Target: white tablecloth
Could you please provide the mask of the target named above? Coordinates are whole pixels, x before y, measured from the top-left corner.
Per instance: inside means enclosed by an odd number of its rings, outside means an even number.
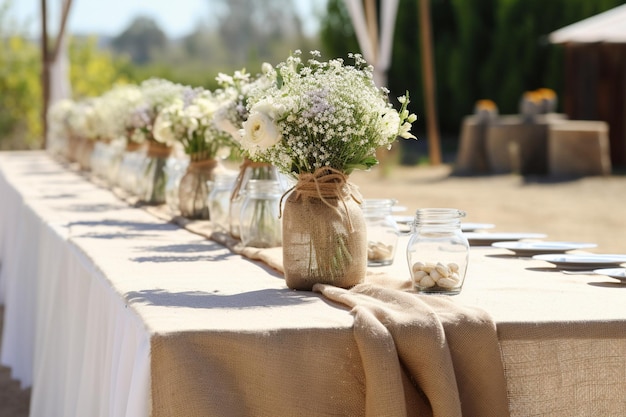
[[[281,276],[267,266],[239,257],[218,244],[160,220],[141,209],[130,207],[111,193],[51,160],[42,152],[0,153],[0,301],[6,306],[1,360],[25,386],[32,386],[31,416],[105,416],[200,415],[197,410],[219,409],[233,415],[362,415],[364,398],[363,375],[351,329],[354,321],[348,310],[329,303],[316,293],[288,291]],[[626,416],[626,288],[600,276],[570,276],[555,272],[547,263],[508,256],[505,251],[488,248],[472,248],[470,266],[463,292],[453,298],[460,303],[479,306],[488,311],[497,323],[512,416]],[[403,280],[409,277],[401,248],[394,265],[384,270]],[[271,409],[263,408],[269,399],[286,393],[294,399],[275,403]],[[292,370],[294,380],[279,380],[285,369]],[[278,355],[279,347],[287,345],[292,349]],[[175,383],[158,384],[167,377]]]

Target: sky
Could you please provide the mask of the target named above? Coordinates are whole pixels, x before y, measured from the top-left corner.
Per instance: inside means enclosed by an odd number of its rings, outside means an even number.
[[[116,36],[129,26],[133,19],[138,15],[151,16],[170,38],[181,37],[193,31],[199,21],[210,21],[210,2],[206,0],[73,0],[71,9],[66,29],[72,34],[94,34]],[[40,28],[40,0],[11,0],[12,16],[20,23],[30,23],[27,27],[31,34],[38,35]],[[293,0],[303,20],[305,32],[309,34],[314,33],[318,26],[313,10],[324,8],[326,0]],[[60,13],[62,0],[47,0],[48,16],[48,31],[51,35],[57,30],[61,19]]]

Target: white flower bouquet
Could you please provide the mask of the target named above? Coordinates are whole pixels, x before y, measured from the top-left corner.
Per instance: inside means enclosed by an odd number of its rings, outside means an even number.
[[[221,130],[228,133],[238,142],[240,138],[239,132],[243,122],[248,118],[247,99],[247,92],[249,91],[251,79],[250,74],[242,70],[240,71],[235,71],[233,75],[229,75],[224,73],[219,73],[216,79],[220,88],[214,92],[220,97],[222,104],[218,110],[214,115],[214,124]]]
[[[126,121],[126,131],[130,140],[134,142],[141,143],[148,141],[155,141],[153,134],[153,126],[156,118],[162,109],[168,106],[181,97],[190,87],[175,83],[164,79],[152,78],[142,82],[139,86],[139,90],[141,94],[141,98],[135,102]]]
[[[183,148],[192,161],[208,159],[227,155],[234,143],[231,135],[217,128],[213,121],[214,114],[221,106],[220,100],[211,91],[200,88],[186,90],[182,96],[176,99],[169,105],[162,109],[156,118],[153,129],[153,133],[155,140],[168,146],[172,146],[178,142],[182,144]]]
[[[374,85],[372,68],[358,54],[350,55],[356,63],[352,66],[346,65],[340,58],[321,63],[316,58],[320,53],[312,52],[313,57],[303,64],[299,50],[286,60],[264,75],[272,80],[272,85],[254,89],[249,94],[249,117],[243,124],[242,147],[252,160],[260,160],[274,164],[284,173],[295,175],[314,172],[323,167],[349,174],[355,169],[368,169],[378,162],[375,155],[376,149],[383,147],[389,148],[398,136],[405,138],[415,138],[410,132],[411,124],[417,117],[407,111],[408,99],[405,95],[399,99],[402,106],[399,112],[392,107],[387,97],[388,91]]]
[[[185,90],[183,95],[161,110],[155,121],[153,133],[156,140],[168,146],[180,142],[191,161],[179,184],[178,198],[180,212],[184,217],[196,219],[211,219],[207,199],[210,189],[207,182],[214,180],[215,170],[219,168],[219,157],[226,157],[234,143],[231,135],[216,127],[213,120],[215,112],[220,108],[222,97],[215,95],[211,91],[200,88]]]
[[[214,121],[217,127],[230,134],[238,145],[237,149],[240,151],[241,131],[243,124],[248,118],[249,112],[247,104],[250,91],[254,90],[258,92],[271,84],[271,78],[260,75],[252,77],[244,69],[231,75],[220,73],[216,79],[221,88],[214,93],[223,98],[223,103],[214,116]],[[239,220],[244,194],[250,180],[267,180],[279,178],[277,169],[269,163],[252,161],[248,158],[244,158],[230,198],[229,217],[229,229],[232,236],[236,238],[240,238]],[[273,69],[270,64],[265,63],[262,67],[263,73],[267,73]]]

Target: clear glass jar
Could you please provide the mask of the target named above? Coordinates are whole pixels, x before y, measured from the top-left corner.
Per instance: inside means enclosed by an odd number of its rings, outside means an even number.
[[[466,213],[458,209],[442,208],[427,208],[417,210],[412,233],[407,246],[407,260],[414,288],[419,292],[455,295],[460,292],[463,284],[468,263],[469,253],[469,243],[461,229],[461,218],[465,217]]]
[[[143,145],[132,142],[127,142],[117,172],[117,177],[116,184],[123,190],[132,195],[136,195],[139,193],[141,173],[146,159],[145,150],[145,146]]]
[[[166,203],[171,213],[174,215],[180,214],[179,201],[179,188],[180,182],[187,169],[190,160],[175,157],[171,157],[167,160],[165,170],[167,179],[165,189],[165,195]]]
[[[208,196],[213,185],[215,172],[219,171],[220,161],[216,159],[194,160],[193,155],[185,173],[180,180],[178,193],[180,214],[185,218],[197,220],[210,220],[211,216],[208,205]]]
[[[272,180],[279,181],[279,173],[275,166],[265,163],[261,163],[245,160],[240,169],[240,173],[234,186],[229,207],[229,230],[232,237],[240,240],[240,224],[239,224],[241,208],[244,200],[248,182],[251,180]]]
[[[277,247],[282,245],[282,222],[279,216],[280,201],[282,194],[280,183],[275,180],[249,180],[246,189],[245,198],[241,206],[240,219],[240,231],[242,243],[246,246],[261,248]]]
[[[392,215],[392,207],[396,201],[389,199],[365,199],[361,206],[364,216],[367,229],[368,251],[368,266],[379,266],[390,265],[393,261],[397,245],[400,232],[397,224]]]
[[[158,205],[166,203],[165,194],[166,177],[165,168],[167,160],[172,152],[172,148],[157,142],[149,142],[146,151],[146,158],[144,162],[142,176],[139,181],[138,196],[140,202],[149,205]]]
[[[211,190],[208,196],[208,205],[212,223],[216,231],[229,232],[229,213],[230,201],[234,185],[237,178],[237,172],[223,172],[215,175]]]

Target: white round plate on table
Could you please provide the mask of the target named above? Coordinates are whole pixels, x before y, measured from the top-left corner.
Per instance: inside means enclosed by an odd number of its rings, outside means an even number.
[[[412,224],[414,220],[414,216],[392,215],[397,224]]]
[[[605,275],[615,279],[618,279],[622,283],[626,284],[626,268],[603,268],[601,269],[595,269],[593,272],[596,274],[601,275]]]
[[[461,228],[463,232],[474,232],[478,230],[485,230],[494,228],[495,226],[494,224],[486,223],[480,223],[462,222],[461,224]]]
[[[516,241],[526,239],[542,239],[546,237],[546,234],[536,233],[490,233],[468,232],[463,232],[471,245],[480,246],[489,246],[496,242],[507,241]]]
[[[575,242],[540,241],[536,242],[506,241],[501,241],[492,243],[492,247],[507,249],[519,256],[531,256],[541,254],[551,254],[564,253],[571,250],[594,248],[598,245],[593,243]]]
[[[539,255],[535,255],[531,258],[538,260],[542,260],[553,264],[557,267],[563,269],[586,269],[590,270],[602,268],[619,267],[621,263],[626,263],[626,255],[616,254],[543,254]]]

